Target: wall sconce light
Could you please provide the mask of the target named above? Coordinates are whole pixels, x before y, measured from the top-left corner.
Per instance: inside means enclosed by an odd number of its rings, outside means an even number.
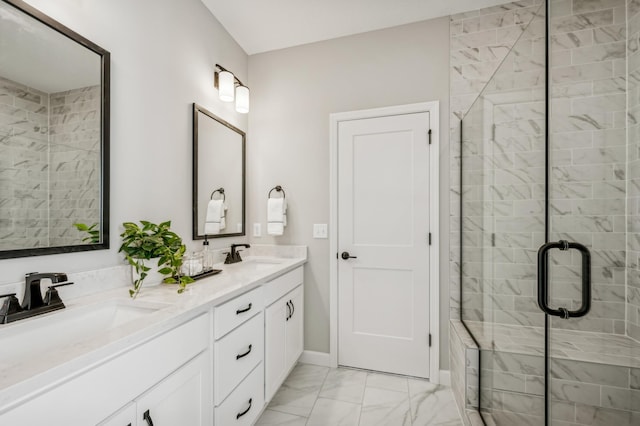
[[[219,91],[219,99],[225,102],[229,102],[236,101],[236,111],[240,113],[249,113],[249,88],[246,86],[228,70],[216,63],[214,78],[214,85]]]

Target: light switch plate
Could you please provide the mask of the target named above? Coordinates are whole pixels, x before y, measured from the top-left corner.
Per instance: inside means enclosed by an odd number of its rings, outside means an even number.
[[[313,227],[313,238],[324,239],[328,238],[328,228],[327,224],[314,224]]]
[[[253,236],[256,237],[261,237],[261,224],[259,223],[254,223],[253,226]]]

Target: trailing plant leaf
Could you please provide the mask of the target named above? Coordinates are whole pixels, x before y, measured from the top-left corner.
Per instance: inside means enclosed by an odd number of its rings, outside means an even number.
[[[83,223],[74,223],[73,226],[79,231],[89,234],[83,238],[82,237],[82,242],[88,242],[94,244],[100,244],[100,231],[98,228],[98,223],[94,223],[89,226]]]

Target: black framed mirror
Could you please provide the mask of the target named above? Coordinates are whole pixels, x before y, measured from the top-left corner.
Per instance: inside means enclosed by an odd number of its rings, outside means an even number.
[[[245,235],[245,157],[246,133],[202,107],[194,103],[193,108],[193,226],[193,239],[213,238],[239,236]]]
[[[0,259],[105,249],[109,249],[109,174],[110,56],[109,52],[20,0],[0,0]]]

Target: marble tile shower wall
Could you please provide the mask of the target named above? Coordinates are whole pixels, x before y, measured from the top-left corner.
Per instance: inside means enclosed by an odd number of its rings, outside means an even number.
[[[625,277],[626,227],[625,222],[626,178],[626,0],[585,0],[557,1],[553,2],[551,25],[551,109],[550,204],[551,208],[550,227],[552,241],[563,239],[582,243],[590,248],[592,267],[592,310],[587,317],[567,321],[554,317],[551,327],[620,334],[625,334]],[[561,253],[555,249],[552,255],[551,284],[552,301],[557,306],[565,306],[575,309],[581,304],[580,271],[580,256],[577,251]],[[539,314],[533,298],[527,308],[535,319]],[[530,316],[524,316],[521,323],[526,324]]]
[[[451,83],[450,98],[450,133],[451,147],[450,156],[451,160],[450,169],[451,188],[450,223],[450,310],[451,318],[460,318],[460,280],[459,276],[460,264],[460,219],[459,215],[460,167],[460,144],[454,143],[460,139],[460,120],[480,93],[531,19],[541,3],[541,0],[522,0],[501,5],[450,16],[450,79]],[[478,235],[465,232],[465,243],[479,244]],[[474,209],[482,208],[476,204]]]
[[[73,226],[73,222],[93,223],[99,220],[100,200],[98,191],[100,180],[100,87],[96,86],[49,94],[0,77],[0,250],[78,244],[82,237]]]
[[[531,212],[532,208],[543,205],[544,193],[544,168],[535,160],[543,160],[544,144],[544,56],[544,19],[538,14],[541,4],[537,3],[526,9],[529,20],[513,31],[509,53],[495,69],[481,96],[466,113],[463,125],[463,188],[464,197],[462,225],[464,238],[462,319],[469,320],[509,323],[518,321],[522,310],[520,305],[529,301],[533,297],[535,285],[535,252],[541,241],[539,237],[544,231],[544,218]]]
[[[628,161],[627,227],[628,233],[627,250],[627,334],[631,337],[640,341],[640,0],[627,0],[628,28],[627,54],[628,62],[628,113],[627,117],[628,129],[628,147],[627,151]]]
[[[99,85],[50,94],[50,100],[50,211],[50,244],[56,246],[78,244],[80,236],[73,224],[78,222],[90,225],[99,221],[100,213],[100,186],[101,148],[100,144],[101,94]]]
[[[48,196],[48,115],[49,95],[10,80],[0,77],[0,250],[4,249],[47,246],[49,241]]]
[[[590,318],[568,321],[553,321],[553,327],[625,334],[625,294],[626,102],[625,0],[557,0],[552,3],[551,37],[552,99],[550,193],[552,239],[567,239],[588,245],[592,251],[594,301]],[[459,64],[461,52],[452,52],[452,106],[464,108],[465,96],[456,92],[482,81],[481,69],[494,74],[480,101],[474,105],[464,123],[464,183],[465,199],[463,225],[465,234],[463,319],[522,325],[541,326],[544,319],[536,304],[536,253],[544,238],[544,22],[540,15],[530,26],[498,68],[472,66],[473,72]],[[575,308],[579,303],[580,259],[576,252],[563,256],[557,252],[552,255],[553,304]],[[463,14],[460,25],[452,16],[452,49],[459,29],[479,27],[464,25],[471,16]],[[452,233],[452,278],[457,278],[457,234]],[[454,192],[458,190],[459,155],[452,152]],[[452,317],[457,316],[459,284],[452,284]],[[459,110],[452,110],[453,138]],[[465,86],[457,81],[466,77],[471,81]],[[453,202],[451,215],[456,215],[458,206]],[[458,230],[458,221],[452,221],[454,232]],[[537,7],[523,8],[533,14]],[[473,52],[484,51],[482,47],[475,46]]]

